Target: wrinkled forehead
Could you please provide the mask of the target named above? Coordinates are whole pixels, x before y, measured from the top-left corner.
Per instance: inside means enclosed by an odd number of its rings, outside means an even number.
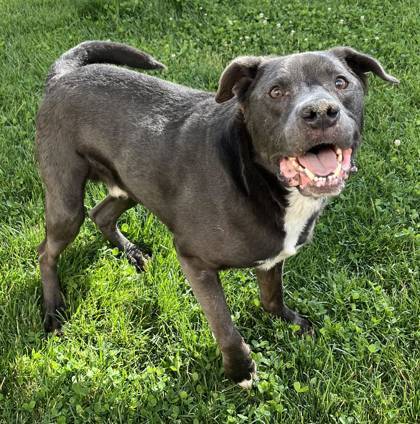
[[[266,83],[277,80],[293,83],[294,82],[308,82],[306,83],[316,82],[325,78],[329,78],[333,75],[337,75],[341,74],[347,75],[349,72],[348,68],[337,58],[325,52],[311,52],[307,53],[294,54],[287,56],[270,58],[264,63],[261,81]]]

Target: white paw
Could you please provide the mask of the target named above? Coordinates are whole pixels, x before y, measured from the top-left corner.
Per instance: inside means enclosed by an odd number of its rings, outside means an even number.
[[[253,381],[252,377],[251,379],[247,380],[246,379],[238,383],[239,386],[244,389],[249,390],[252,388]]]
[[[251,373],[251,379],[245,379],[238,383],[238,385],[242,388],[246,390],[250,390],[252,387],[254,379],[255,380],[257,380],[257,368],[255,363],[253,360],[255,371]]]

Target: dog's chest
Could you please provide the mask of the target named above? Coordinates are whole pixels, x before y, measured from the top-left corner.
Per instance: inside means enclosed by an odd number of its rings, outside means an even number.
[[[266,270],[270,269],[279,262],[295,254],[299,248],[311,237],[316,219],[324,205],[324,200],[303,196],[297,190],[291,192],[288,197],[288,201],[289,205],[286,209],[284,219],[284,228],[285,236],[282,249],[278,254],[273,257],[269,258],[258,263],[258,268]]]

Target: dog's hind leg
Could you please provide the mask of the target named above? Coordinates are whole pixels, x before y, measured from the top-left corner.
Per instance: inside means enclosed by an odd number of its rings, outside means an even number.
[[[90,217],[95,223],[103,234],[105,238],[122,251],[123,251],[132,264],[140,271],[144,270],[144,265],[148,259],[148,255],[140,250],[141,249],[128,240],[120,231],[117,224],[117,221],[120,215],[130,208],[135,206],[136,202],[129,198],[120,197],[116,197],[112,194],[110,194],[101,202],[92,209],[89,213]]]
[[[83,162],[75,163],[73,168],[65,167],[46,169],[43,173],[46,188],[45,195],[46,237],[38,248],[40,268],[43,291],[44,327],[47,332],[52,332],[61,328],[61,317],[64,312],[65,307],[57,271],[57,264],[60,254],[75,238],[84,219],[83,195],[85,181],[87,173],[87,167]]]

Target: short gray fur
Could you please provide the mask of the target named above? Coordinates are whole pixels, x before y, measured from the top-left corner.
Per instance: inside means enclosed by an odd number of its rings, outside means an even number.
[[[304,53],[281,57],[244,57],[234,60],[222,73],[217,94],[192,89],[113,65],[124,65],[146,69],[159,69],[164,66],[145,53],[119,43],[93,41],[83,43],[64,54],[52,67],[48,77],[45,97],[40,107],[37,119],[37,151],[41,174],[45,186],[46,238],[39,247],[45,318],[44,324],[47,331],[60,330],[64,305],[57,274],[58,256],[76,236],[84,219],[84,187],[88,179],[102,181],[127,193],[127,198],[109,196],[89,213],[108,240],[125,251],[139,270],[144,266],[145,255],[119,232],[116,219],[129,208],[139,202],[154,213],[172,232],[180,263],[205,313],[222,352],[226,375],[237,382],[250,379],[256,367],[250,357],[250,351],[232,322],[218,276],[218,270],[234,267],[251,267],[281,251],[284,237],[284,217],[289,191],[278,178],[279,158],[304,152],[327,136],[330,143],[355,151],[360,142],[366,73],[370,71],[390,82],[396,82],[375,59],[349,48],[342,47],[323,52]],[[311,329],[309,322],[284,306],[282,290],[282,263],[267,271],[257,270],[263,306],[269,312],[301,325],[303,331]],[[303,107],[327,101],[340,109],[340,121],[330,130],[314,132],[300,117]],[[337,95],[332,82],[337,74],[344,75],[354,87],[348,93]],[[267,94],[274,83],[282,86],[289,97],[286,102],[274,102]]]

